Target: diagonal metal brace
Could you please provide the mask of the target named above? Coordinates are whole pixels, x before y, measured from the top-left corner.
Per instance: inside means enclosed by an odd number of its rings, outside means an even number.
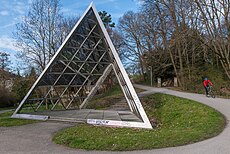
[[[101,85],[107,77],[113,68],[112,65],[114,64],[109,64],[105,70],[103,74],[98,80],[95,85],[89,93],[87,97],[85,98],[83,102],[80,106],[79,108],[81,109],[86,107],[88,103],[92,98],[94,96],[98,89],[99,85]]]

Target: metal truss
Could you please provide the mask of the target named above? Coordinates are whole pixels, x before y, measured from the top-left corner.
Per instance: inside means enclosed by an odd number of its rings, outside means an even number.
[[[45,108],[51,111],[61,109],[67,110],[74,109],[81,109],[85,108],[96,92],[98,88],[105,80],[111,71],[113,71],[117,78],[131,111],[138,117],[140,118],[142,122],[134,122],[124,121],[120,122],[111,120],[107,120],[103,125],[108,125],[130,127],[152,128],[139,99],[119,58],[117,53],[103,24],[92,2],[89,7],[70,33],[66,39],[42,73],[21,102],[12,117],[18,118],[47,119],[49,116],[38,116],[31,114],[32,110],[35,112]],[[94,124],[103,119],[88,119],[88,123]],[[21,113],[24,107],[28,109],[29,107],[30,114]],[[90,89],[88,93],[86,93],[86,88]]]

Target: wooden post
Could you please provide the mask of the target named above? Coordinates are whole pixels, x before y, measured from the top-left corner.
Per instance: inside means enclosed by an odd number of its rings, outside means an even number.
[[[158,82],[157,87],[161,87],[161,78],[157,78],[157,84]]]
[[[178,87],[178,84],[177,77],[174,77],[174,87]]]

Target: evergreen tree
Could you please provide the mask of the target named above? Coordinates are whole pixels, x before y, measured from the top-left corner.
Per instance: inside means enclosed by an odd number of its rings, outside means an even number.
[[[110,28],[108,27],[113,28],[115,27],[115,23],[113,21],[112,23],[112,18],[110,14],[109,14],[105,11],[101,11],[103,12],[99,11],[99,14],[106,28]]]

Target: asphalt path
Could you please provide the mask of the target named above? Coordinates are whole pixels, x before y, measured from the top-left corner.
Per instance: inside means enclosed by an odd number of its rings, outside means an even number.
[[[1,114],[6,112],[13,111],[12,109],[7,109],[9,110],[1,110],[0,113]]]
[[[76,154],[86,154],[90,153],[97,154],[109,154],[113,153],[130,154],[169,154],[230,154],[230,127],[228,121],[230,118],[230,99],[212,98],[208,98],[203,95],[175,91],[164,88],[157,88],[149,87],[141,85],[134,85],[136,87],[147,90],[147,91],[141,93],[141,95],[145,95],[154,93],[158,92],[177,96],[194,100],[202,103],[212,107],[219,111],[226,117],[227,121],[226,127],[222,133],[217,136],[207,140],[183,146],[166,148],[160,149],[147,150],[135,151],[119,152],[101,151],[91,151],[79,150],[73,149],[59,145],[57,145],[52,142],[52,138],[53,134],[61,129],[74,126],[74,124],[67,123],[47,122],[43,122],[26,125],[22,126],[12,127],[0,127],[0,154]]]

